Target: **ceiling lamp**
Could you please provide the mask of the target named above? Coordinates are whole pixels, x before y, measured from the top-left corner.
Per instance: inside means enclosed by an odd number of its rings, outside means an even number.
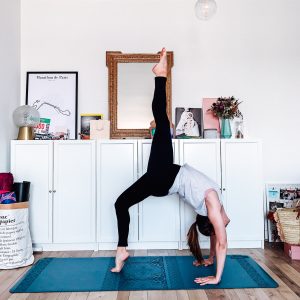
[[[206,21],[212,18],[212,16],[216,13],[217,9],[217,5],[215,0],[198,0],[195,5],[195,12],[196,16],[198,19]]]

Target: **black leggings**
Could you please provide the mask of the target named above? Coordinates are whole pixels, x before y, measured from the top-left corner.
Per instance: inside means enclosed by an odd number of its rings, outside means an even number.
[[[151,147],[150,157],[148,163],[147,172],[132,185],[119,196],[115,204],[116,213],[118,222],[118,230],[119,236],[118,247],[125,247],[129,245],[127,241],[128,237],[130,220],[129,209],[130,207],[142,201],[149,196],[166,196],[171,187],[180,168],[180,166],[173,163],[173,151],[169,120],[166,111],[166,77],[155,77],[155,88],[152,106],[153,113],[156,124],[156,128]],[[155,218],[153,218],[153,222],[155,222]]]

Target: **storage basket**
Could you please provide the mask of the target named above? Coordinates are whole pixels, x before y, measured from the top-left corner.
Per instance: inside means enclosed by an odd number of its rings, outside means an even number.
[[[281,240],[287,243],[295,245],[300,245],[300,218],[299,216],[300,212],[300,208],[278,208],[275,213],[274,216],[275,220],[277,223],[278,233],[281,238]]]

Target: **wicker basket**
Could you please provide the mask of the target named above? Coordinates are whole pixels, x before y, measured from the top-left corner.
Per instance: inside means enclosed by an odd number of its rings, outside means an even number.
[[[278,233],[281,238],[281,240],[287,243],[296,245],[300,245],[300,228],[299,207],[298,209],[294,208],[278,208],[275,213],[274,216],[275,220],[277,223]]]

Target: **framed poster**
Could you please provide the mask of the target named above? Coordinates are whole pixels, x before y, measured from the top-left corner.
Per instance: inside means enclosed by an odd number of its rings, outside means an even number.
[[[63,128],[69,131],[69,139],[77,139],[77,120],[78,98],[78,72],[27,72],[26,95],[26,104],[34,107],[40,112],[40,117],[50,119],[49,130],[50,136]]]

